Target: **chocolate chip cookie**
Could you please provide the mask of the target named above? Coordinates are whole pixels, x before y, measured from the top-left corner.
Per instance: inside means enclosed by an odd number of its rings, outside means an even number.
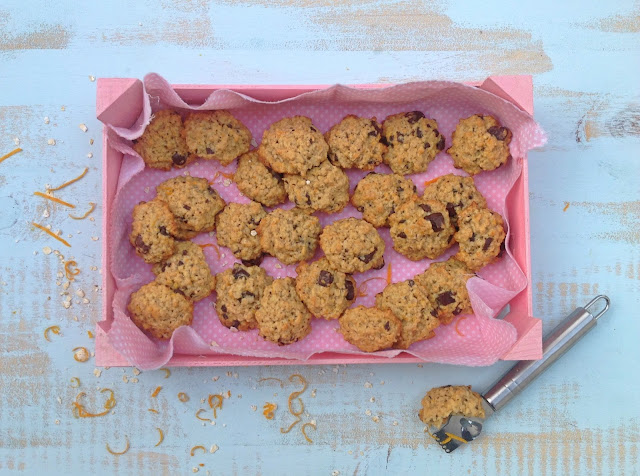
[[[312,258],[318,245],[318,240],[321,230],[320,222],[317,217],[308,215],[295,208],[290,210],[276,209],[262,219],[257,229],[263,251],[275,257],[285,264],[292,264]]]
[[[167,204],[160,200],[155,199],[149,202],[141,202],[134,207],[132,229],[128,239],[134,247],[137,253],[146,263],[158,263],[168,258],[174,253],[176,242],[174,237],[178,229],[175,218]]]
[[[339,320],[339,331],[343,336],[346,341],[366,352],[373,352],[386,349],[391,348],[399,338],[402,330],[402,323],[391,311],[379,309],[375,307],[369,308],[359,306],[352,309],[348,309]]]
[[[372,170],[382,162],[384,153],[387,148],[381,141],[382,135],[382,129],[375,118],[363,118],[352,115],[348,115],[339,123],[334,126],[324,135],[329,146],[329,160],[335,165],[345,169],[354,168],[365,170]]]
[[[158,197],[168,204],[177,221],[179,227],[183,232],[182,238],[188,239],[198,233],[212,231],[215,227],[215,216],[225,207],[225,202],[205,178],[186,176],[178,176],[162,183],[156,187]]]
[[[282,175],[266,167],[263,163],[259,161],[257,152],[254,150],[242,155],[238,160],[238,166],[234,176],[234,180],[240,192],[249,198],[260,203],[265,206],[270,207],[283,203],[287,200],[287,194],[285,189]]]
[[[467,281],[475,274],[463,263],[451,257],[448,261],[432,263],[428,269],[414,278],[417,283],[425,293],[436,312],[437,316],[443,324],[447,324],[460,314],[469,314],[473,312],[466,286]]]
[[[417,111],[392,115],[386,118],[383,124],[383,138],[388,148],[384,155],[384,162],[391,168],[394,173],[401,175],[413,174],[426,171],[429,163],[433,161],[438,153],[445,148],[445,140],[438,130],[438,125],[435,120],[426,118],[422,112]]]
[[[435,259],[445,252],[453,243],[455,228],[451,222],[445,204],[436,200],[413,200],[400,206],[390,218],[390,232],[394,249],[413,261],[418,261],[426,258]]]
[[[255,315],[257,321],[260,336],[279,345],[288,345],[303,339],[311,332],[311,322],[312,316],[300,299],[295,290],[295,282],[293,278],[288,277],[281,279],[276,279],[265,289],[264,294],[260,302],[260,306]]]
[[[458,220],[459,229],[455,234],[455,240],[460,244],[460,248],[455,257],[464,263],[472,270],[476,271],[496,260],[502,253],[505,237],[504,223],[502,218],[499,214],[488,209],[473,204],[460,213]]]
[[[380,269],[384,264],[384,257],[385,243],[375,228],[366,221],[354,218],[346,218],[335,222],[325,227],[320,237],[320,245],[332,267],[344,273],[364,272],[370,269]]]
[[[217,295],[216,308],[219,320],[225,327],[238,329],[240,331],[247,331],[257,327],[257,322],[255,318],[255,314],[259,307],[265,289],[274,281],[260,266],[245,266],[236,262],[233,267],[217,275],[216,291]]]
[[[192,301],[198,301],[210,295],[215,287],[215,279],[206,261],[201,247],[191,241],[177,242],[175,253],[169,258],[163,262],[154,266],[153,271],[156,276],[156,282],[169,287],[174,291],[185,296]]]
[[[142,136],[134,141],[133,149],[141,156],[148,167],[165,170],[169,170],[172,166],[180,168],[185,166],[191,161],[183,135],[183,122],[181,117],[178,113],[168,110],[163,110],[155,113],[151,121],[146,127]]]
[[[264,132],[262,142],[258,149],[260,160],[269,167],[279,173],[306,175],[308,170],[319,165],[327,159],[328,146],[323,136],[312,123],[311,119],[303,116],[295,116],[282,119],[274,123]]]
[[[284,178],[284,184],[289,198],[299,209],[311,212],[318,211],[329,213],[335,213],[343,209],[349,201],[349,179],[342,169],[333,165],[328,160],[321,164],[308,170],[305,176],[286,174]]]
[[[414,280],[409,280],[389,285],[382,292],[376,295],[376,307],[391,311],[402,323],[401,335],[393,347],[400,349],[407,349],[413,343],[434,337],[435,335],[434,329],[438,327],[440,322],[435,315],[435,310],[424,293]]]
[[[471,386],[447,386],[434,388],[428,391],[421,403],[422,407],[419,413],[419,417],[423,423],[430,426],[439,427],[446,423],[449,418],[452,414],[461,414],[473,418],[485,418],[485,413],[482,403],[483,398],[477,393],[471,390]]]
[[[423,194],[423,199],[427,199],[438,200],[445,203],[450,218],[457,229],[457,218],[458,214],[473,202],[482,207],[486,207],[486,200],[476,188],[473,177],[465,177],[452,174],[448,174],[440,177],[427,184]]]
[[[252,138],[250,130],[229,112],[222,110],[215,111],[202,111],[190,113],[184,122],[184,135],[188,150],[192,156],[217,160],[223,165],[227,165],[235,159],[249,150]]]
[[[193,304],[186,297],[159,283],[152,282],[143,286],[131,295],[127,308],[135,325],[158,339],[169,339],[177,328],[190,325],[193,319]]]
[[[343,313],[355,300],[355,293],[356,284],[353,278],[349,275],[333,269],[325,257],[311,263],[301,263],[297,268],[296,289],[299,296],[308,309],[314,316],[329,319],[338,319]]]
[[[468,118],[460,120],[452,137],[452,145],[447,151],[454,161],[454,166],[464,170],[471,175],[484,171],[494,170],[505,163],[511,156],[509,148],[513,133],[506,127],[502,127],[493,116],[474,115]]]
[[[224,209],[216,218],[216,235],[218,244],[226,247],[230,249],[234,256],[242,260],[246,264],[251,264],[256,265],[260,263],[262,255],[262,250],[257,230],[258,226],[263,218],[267,216],[262,206],[256,202],[250,202],[249,204],[229,203]]]
[[[389,226],[389,218],[400,205],[416,197],[416,187],[412,181],[396,174],[381,174],[372,172],[363,178],[356,186],[351,202],[358,211],[362,212],[362,218],[376,227],[384,227]]]

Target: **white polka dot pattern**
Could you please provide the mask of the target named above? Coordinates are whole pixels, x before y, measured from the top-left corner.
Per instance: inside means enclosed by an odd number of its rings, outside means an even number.
[[[131,129],[110,128],[110,139],[125,156],[120,173],[116,197],[113,204],[109,243],[113,258],[109,266],[117,285],[113,305],[115,318],[108,335],[113,346],[139,368],[148,369],[162,367],[175,354],[203,355],[220,353],[259,357],[278,357],[305,359],[318,352],[362,353],[346,342],[336,331],[338,322],[315,319],[312,324],[312,333],[302,341],[285,347],[279,347],[260,338],[256,331],[232,333],[218,322],[214,304],[215,294],[195,304],[193,326],[178,329],[170,341],[162,342],[149,338],[130,321],[126,308],[130,294],[143,284],[153,279],[152,268],[138,257],[128,242],[132,208],[139,202],[155,198],[155,186],[171,177],[187,173],[214,181],[214,186],[225,200],[245,203],[249,200],[239,193],[236,187],[216,172],[234,172],[236,163],[223,167],[216,161],[198,160],[184,169],[167,172],[144,168],[141,158],[131,149],[129,140],[139,137],[150,119],[151,110],[173,108],[183,112],[193,109],[230,109],[250,130],[258,143],[267,126],[280,118],[300,114],[309,116],[320,130],[326,131],[348,113],[381,119],[391,114],[418,109],[437,121],[449,148],[451,135],[459,119],[478,113],[493,115],[513,132],[511,151],[514,159],[495,171],[476,176],[477,186],[486,198],[489,206],[507,218],[509,210],[505,210],[506,196],[521,173],[521,162],[529,149],[543,145],[546,140],[544,133],[532,118],[509,103],[483,90],[449,82],[431,82],[415,83],[375,90],[360,90],[337,86],[276,103],[261,102],[233,92],[220,90],[212,94],[202,106],[195,108],[184,103],[161,76],[150,74],[145,79],[146,100],[143,115]],[[489,365],[510,349],[517,338],[515,328],[506,322],[492,318],[501,308],[526,286],[526,277],[509,252],[502,260],[483,269],[467,283],[475,315],[459,323],[460,336],[452,325],[439,327],[433,339],[412,345],[409,353],[427,361],[469,365]],[[393,281],[397,282],[414,276],[428,267],[430,260],[412,262],[393,250],[388,230],[379,229],[387,245],[384,261],[392,267]],[[423,191],[425,181],[447,173],[465,174],[453,168],[451,159],[443,150],[425,173],[411,176],[419,191]],[[355,276],[361,290],[367,294],[355,304],[372,305],[376,294],[386,285],[383,279],[369,281],[364,291],[361,283],[373,277],[386,278],[387,266]],[[206,247],[205,253],[212,271],[218,273],[230,267],[236,261],[228,249],[221,247],[219,259],[213,247]],[[280,266],[275,258],[265,258],[262,265],[273,277],[295,276],[295,266]],[[339,218],[361,215],[350,205],[336,215],[318,214],[323,227]],[[351,191],[366,172],[349,171]],[[215,237],[203,234],[193,240],[198,243],[216,243]],[[377,353],[392,358],[400,352],[392,350]],[[443,260],[456,252],[455,247],[438,260]],[[376,170],[390,172],[385,165]]]

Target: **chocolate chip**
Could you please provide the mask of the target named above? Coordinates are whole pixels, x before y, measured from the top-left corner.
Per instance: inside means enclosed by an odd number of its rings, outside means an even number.
[[[419,204],[418,206],[427,213],[429,213],[433,210],[432,209],[429,205],[425,204]]]
[[[160,226],[159,229],[159,233],[165,236],[169,236],[169,233],[167,231],[165,226]]]
[[[451,218],[457,217],[456,216],[456,209],[455,205],[451,203],[447,203],[446,206],[446,208],[450,217]]]
[[[404,190],[404,188],[400,186],[398,186],[397,189],[396,189],[399,194],[403,192]]]
[[[472,235],[469,240],[470,242],[474,242],[476,238],[476,234],[474,233],[472,233]]]
[[[431,222],[433,232],[439,232],[443,230],[444,228],[444,221],[445,223],[444,216],[440,213],[435,213],[428,215],[424,218]]]
[[[416,131],[416,135],[418,138],[422,138],[423,137],[423,133],[421,129],[419,128],[418,127]]]
[[[451,291],[447,291],[438,295],[436,299],[439,305],[444,306],[451,304],[455,302],[455,299],[452,292]]]
[[[186,297],[185,292],[180,289],[175,289],[174,292],[183,296]]]
[[[445,139],[442,135],[437,145],[437,149],[440,151],[442,151],[445,147]]]
[[[238,265],[236,264],[233,269],[232,272],[234,279],[241,279],[239,278],[245,279],[249,277],[250,276],[248,272]]]
[[[493,243],[493,238],[490,237],[486,239],[482,248],[483,251],[487,251],[491,245],[492,241]]]
[[[261,255],[257,257],[249,260],[244,260],[243,258],[242,263],[246,266],[259,266],[261,263],[263,259],[263,255]]]
[[[231,129],[234,127],[230,124],[226,124],[227,127]]]
[[[380,141],[383,145],[388,146],[389,146],[389,143],[386,137],[385,136],[381,136]]]
[[[345,282],[345,287],[347,291],[346,299],[350,301],[354,299],[355,297],[355,288],[353,283],[350,278],[349,280],[348,277]]]
[[[147,254],[150,250],[150,246],[146,244],[143,240],[141,235],[139,234],[138,234],[135,240],[135,245],[138,250],[139,251],[144,254]]]
[[[209,186],[208,189],[209,193],[213,195],[217,196],[217,191],[211,186]]]
[[[459,307],[456,307],[454,311],[452,312],[454,316],[455,315],[459,315],[462,311],[463,310]]]
[[[243,291],[241,295],[241,299],[245,298],[246,297],[254,297],[255,299],[255,294],[249,291]]]
[[[429,142],[425,142],[424,146],[426,150],[427,149],[431,147],[429,146],[431,146]]]
[[[314,141],[313,138],[310,138],[309,140],[309,144],[312,145]]]
[[[231,327],[237,328],[240,324],[240,321],[238,320],[233,320],[232,324],[231,322]]]
[[[185,256],[188,254],[187,250],[183,250],[182,255]]]
[[[307,205],[309,205],[310,206],[312,202],[311,203],[311,198],[309,194],[310,193],[305,192],[306,201]]]
[[[192,209],[191,208],[189,205],[185,204],[184,203],[183,208],[188,211]]]
[[[368,263],[372,260],[374,256],[377,251],[377,248],[373,248],[375,249],[370,253],[366,255],[360,256],[358,257],[360,261],[365,262],[363,263]]]
[[[407,220],[403,219],[399,221],[399,224],[405,223],[406,221]]]
[[[172,156],[172,160],[175,165],[184,165],[186,161],[187,157],[183,155],[176,153],[175,152]]]
[[[209,154],[214,154],[214,150],[212,148],[208,147],[206,147],[206,153]]]
[[[221,305],[221,308],[220,308],[222,312],[227,312],[227,308],[226,305],[222,304],[224,305]]]
[[[403,143],[404,141],[404,135],[401,133],[397,133],[397,140],[399,143]]]
[[[406,239],[407,237],[407,236],[404,232],[400,232],[398,235],[399,239],[400,238]]]
[[[498,140],[502,141],[505,140],[509,132],[507,128],[498,126],[492,126],[486,131],[493,136]]]
[[[436,310],[434,309],[430,311],[430,314],[434,317],[438,317],[438,314]]]
[[[506,251],[506,248],[505,241],[502,241],[501,245],[500,246],[500,250],[497,256],[501,258]]]
[[[420,119],[425,117],[425,116],[422,112],[418,111],[412,111],[406,113],[405,116],[408,120],[409,124],[413,124],[419,121]]]
[[[379,136],[378,135],[378,132],[374,130],[368,133],[368,136],[375,137]]]
[[[357,210],[362,213],[363,211],[364,213],[364,208],[363,206],[359,206],[358,205]]]
[[[310,130],[313,132],[318,132],[316,128],[314,126],[310,126]]]
[[[393,142],[394,140],[394,135],[393,134],[388,137],[389,142]]]
[[[408,284],[411,288],[412,287],[415,285],[415,281],[411,279],[409,281],[408,279]]]
[[[334,279],[333,274],[325,270],[321,270],[318,277],[317,284],[323,287],[327,287],[331,285],[333,283]]]
[[[385,263],[384,258],[379,266],[375,266],[373,269],[377,270],[382,269],[385,265]]]
[[[390,324],[388,320],[384,325],[384,329],[387,331],[390,331]]]

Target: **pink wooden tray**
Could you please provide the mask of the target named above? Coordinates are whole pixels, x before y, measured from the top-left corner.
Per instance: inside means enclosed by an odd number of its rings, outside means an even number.
[[[516,344],[500,359],[505,360],[534,360],[542,357],[542,324],[540,320],[532,317],[532,302],[528,186],[528,164],[524,159],[522,172],[507,199],[507,206],[512,212],[510,221],[513,256],[527,277],[528,286],[510,302],[510,312],[504,319],[516,328],[518,337]],[[226,366],[380,363],[421,363],[420,359],[404,352],[393,358],[331,353],[314,354],[306,361],[275,358],[258,358],[227,355],[196,356],[175,354],[169,362],[169,366]],[[129,127],[137,120],[142,110],[142,98],[143,86],[141,80],[130,78],[100,78],[97,84],[96,114],[99,120],[114,126]],[[176,92],[187,102],[193,104],[202,103],[215,89],[230,89],[261,100],[274,101],[281,100],[326,87],[313,85],[173,85]],[[482,82],[470,82],[466,84],[478,87],[509,101],[527,113],[533,114],[533,88],[531,75],[493,76]],[[104,127],[103,132],[103,214],[102,233],[106,237],[111,217],[111,210],[123,155],[111,147]],[[108,329],[113,319],[112,302],[116,284],[109,271],[110,253],[106,238],[103,242],[103,325]],[[129,362],[112,347],[104,330],[98,326],[96,330],[96,363],[100,366],[130,366]],[[351,86],[356,88],[367,89],[385,87],[390,85],[373,84]]]

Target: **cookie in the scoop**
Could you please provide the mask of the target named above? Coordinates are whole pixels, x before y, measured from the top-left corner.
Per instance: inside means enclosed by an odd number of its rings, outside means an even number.
[[[382,163],[383,155],[387,148],[381,141],[382,135],[382,129],[375,118],[364,118],[353,115],[347,115],[341,122],[333,126],[325,135],[326,140],[329,146],[329,160],[335,165],[345,169],[354,168],[365,170],[372,170],[378,165]]]
[[[131,319],[137,327],[159,339],[169,339],[177,328],[184,325],[189,326],[193,319],[193,304],[184,296],[174,291],[167,286],[155,282],[151,282],[143,286],[131,295],[127,308],[131,315]]]
[[[174,252],[176,243],[174,236],[178,230],[175,218],[166,203],[157,199],[147,202],[141,202],[134,207],[132,229],[128,239],[134,247],[137,253],[146,263],[158,263],[170,257]]]
[[[455,234],[455,239],[461,247],[454,257],[467,265],[469,269],[476,271],[498,259],[502,253],[506,236],[503,219],[499,214],[489,209],[473,204],[459,214],[458,221],[459,230]]]
[[[276,279],[265,289],[264,294],[260,302],[260,306],[255,315],[257,321],[260,336],[279,345],[288,345],[303,339],[311,332],[311,322],[312,316],[300,299],[296,292],[294,278],[287,277],[282,279]]]
[[[457,228],[457,217],[459,213],[474,202],[481,207],[486,207],[486,200],[477,189],[473,177],[465,177],[452,174],[448,174],[437,178],[431,182],[427,183],[422,198],[426,200],[438,200],[445,203],[450,219]]]
[[[284,185],[289,198],[299,209],[311,212],[318,211],[329,213],[335,213],[343,209],[349,201],[349,180],[342,168],[332,165],[328,160],[321,164],[308,170],[305,176],[286,174],[284,178]]]
[[[134,141],[133,149],[141,156],[148,167],[166,170],[176,167],[183,167],[193,160],[189,155],[183,135],[183,121],[179,114],[170,110],[163,110],[155,113],[152,120],[146,127],[141,137]]]
[[[301,263],[297,268],[296,289],[299,296],[308,309],[314,316],[329,319],[338,319],[343,313],[355,300],[356,283],[350,275],[343,273],[332,268],[325,257],[311,263]]]
[[[255,314],[260,305],[260,301],[267,286],[271,284],[273,280],[260,266],[245,266],[236,262],[232,268],[228,269],[217,275],[216,292],[217,296],[216,305],[216,310],[220,321],[225,327],[238,329],[240,331],[246,331],[258,327],[255,318]]]
[[[485,418],[485,411],[482,405],[483,399],[481,395],[471,390],[471,386],[447,386],[433,388],[427,392],[421,403],[422,407],[419,413],[420,420],[427,425],[437,427],[444,425],[452,414],[460,414],[472,418]]]
[[[418,111],[397,114],[387,117],[383,123],[383,136],[388,148],[384,155],[384,163],[388,165],[394,173],[401,175],[420,173],[426,171],[428,166],[435,158],[438,153],[444,149],[445,140],[438,130],[438,125],[435,120],[426,118],[422,112]]]
[[[354,218],[347,218],[336,221],[325,227],[320,236],[320,245],[332,267],[345,273],[363,272],[372,269],[380,269],[384,264],[385,243],[376,229],[366,221]]]
[[[223,211],[216,216],[216,235],[218,244],[229,248],[235,257],[240,259],[247,264],[259,264],[262,256],[262,250],[257,230],[258,226],[263,218],[267,216],[267,214],[261,205],[255,201],[248,204],[230,203],[226,205]]]
[[[386,349],[391,348],[400,336],[402,328],[402,323],[391,311],[379,309],[375,307],[369,308],[362,306],[346,310],[344,314],[339,320],[339,331],[343,336],[346,341],[366,352],[373,352]]]
[[[412,181],[396,174],[383,174],[372,172],[363,178],[357,185],[350,201],[358,211],[362,212],[362,218],[376,227],[384,227],[389,226],[389,218],[399,206],[413,199],[416,195],[416,187]]]
[[[262,250],[285,264],[291,264],[310,259],[314,254],[318,244],[318,240],[321,230],[319,219],[294,208],[290,210],[276,209],[262,219],[257,229]]]
[[[447,151],[454,161],[454,166],[463,170],[472,175],[485,171],[493,170],[504,164],[511,156],[509,147],[512,137],[512,133],[508,128],[504,127],[492,116],[474,115],[465,119],[460,120],[452,136],[452,145]]]
[[[265,206],[269,207],[284,203],[287,199],[287,194],[285,189],[282,175],[266,167],[258,158],[257,151],[253,150],[244,154],[238,159],[238,166],[234,176],[234,180],[240,192],[249,198],[260,203]]]
[[[227,165],[250,149],[252,137],[248,128],[228,111],[217,110],[215,111],[202,111],[190,113],[184,121],[184,135],[188,150],[192,156],[207,159],[215,159],[223,165]]]

